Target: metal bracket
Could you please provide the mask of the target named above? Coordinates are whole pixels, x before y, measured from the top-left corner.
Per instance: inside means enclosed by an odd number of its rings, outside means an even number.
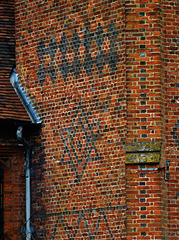
[[[164,177],[165,181],[168,181],[170,178],[169,168],[170,166],[170,160],[166,160],[166,162],[165,166],[157,168],[142,168],[139,170],[144,171],[158,171],[156,170],[160,171],[163,171],[164,173]]]
[[[21,226],[21,234],[26,234],[26,227],[25,226]],[[32,234],[35,233],[35,229],[33,225],[30,226],[31,232]]]

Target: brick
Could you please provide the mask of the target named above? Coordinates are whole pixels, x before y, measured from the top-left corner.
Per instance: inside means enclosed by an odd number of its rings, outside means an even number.
[[[177,217],[177,192],[178,184],[177,180],[178,142],[178,105],[176,101],[179,92],[177,75],[178,71],[177,44],[178,23],[177,16],[178,6],[171,1],[166,0],[162,3],[158,0],[130,0],[125,2],[108,0],[100,1],[45,1],[15,0],[16,32],[16,64],[19,80],[43,122],[39,136],[32,136],[31,140],[33,148],[32,165],[36,174],[32,178],[32,222],[36,231],[35,239],[131,239],[176,239],[178,226]],[[24,222],[24,179],[20,177],[23,172],[24,155],[14,155],[14,158],[10,160],[14,169],[5,172],[5,230],[20,229],[20,223]],[[171,159],[168,171],[171,177],[166,182],[164,168],[167,159]],[[23,237],[19,234],[14,233],[13,239],[18,240]],[[11,210],[18,216],[17,222],[13,217]]]

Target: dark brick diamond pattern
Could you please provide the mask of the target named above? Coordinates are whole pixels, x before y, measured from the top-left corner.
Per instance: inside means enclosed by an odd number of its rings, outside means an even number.
[[[107,34],[109,41],[110,39],[110,46],[111,44],[110,53],[108,55],[107,60],[109,64],[112,71],[116,71],[117,69],[117,63],[119,59],[119,57],[117,51],[116,45],[118,34],[119,34],[117,29],[113,21],[111,21],[110,25],[109,23],[108,34]]]
[[[75,52],[76,55],[78,53],[79,49],[81,43],[80,38],[78,34],[76,29],[75,29],[72,39],[72,43],[71,43],[73,47],[73,51]]]
[[[66,81],[68,74],[70,70],[70,67],[67,60],[65,59],[67,58],[63,58],[62,61],[62,63],[59,70],[60,70],[62,76],[64,80],[65,81]]]
[[[44,82],[47,75],[47,71],[43,63],[41,64],[40,64],[37,72],[37,76],[41,85],[43,85]]]
[[[108,63],[112,71],[116,71],[119,58],[117,50],[117,39],[119,34],[114,22],[112,20],[109,25],[106,33],[105,34],[101,24],[99,24],[95,32],[93,34],[90,30],[90,26],[87,26],[84,32],[83,38],[81,41],[78,33],[76,29],[74,31],[70,41],[64,31],[58,46],[55,39],[53,35],[47,47],[42,39],[40,40],[39,45],[36,51],[39,59],[40,63],[37,73],[38,78],[42,86],[48,73],[54,84],[59,70],[64,81],[66,81],[69,73],[72,72],[77,80],[78,79],[81,71],[82,65],[86,71],[87,76],[90,77],[92,73],[92,69],[96,66],[99,75],[102,76],[104,66]],[[104,42],[106,36],[110,42],[110,50],[108,54],[104,54],[102,49]],[[93,41],[95,41],[97,46],[97,56],[93,59],[90,52],[91,46]],[[55,56],[59,48],[62,58],[60,66],[56,67]],[[79,48],[82,43],[85,49],[85,54],[83,64],[79,58],[80,54]],[[70,63],[67,59],[67,54],[70,47],[75,55]],[[51,62],[47,64],[48,69],[46,68],[44,63],[46,54],[50,56]]]
[[[82,178],[88,162],[95,161],[100,161],[100,157],[96,148],[95,143],[100,133],[101,126],[100,126],[99,122],[95,123],[89,123],[88,118],[91,114],[91,112],[87,113],[86,114],[80,102],[72,123],[70,128],[62,128],[60,135],[64,145],[64,152],[61,159],[61,165],[72,165],[74,172],[75,170],[76,177],[80,182]],[[98,129],[96,133],[94,133],[93,128],[94,127]],[[91,157],[92,152],[95,156]],[[65,160],[68,159],[67,161]]]
[[[76,228],[74,231],[73,236],[73,238],[75,238],[78,232],[81,221],[84,221],[84,226],[90,240],[96,239],[94,238],[96,237],[92,235],[90,229],[88,225],[88,222],[86,218],[84,213],[79,213],[78,216],[78,220]],[[104,218],[105,223],[111,240],[114,240],[114,238],[110,228],[109,225],[107,217],[104,211],[103,211],[99,213],[99,215],[95,230],[96,233],[97,231],[98,233],[101,222],[101,219]],[[69,232],[71,231],[69,230],[67,226],[65,229],[68,239],[72,239]],[[59,219],[63,225],[67,225],[65,221],[63,216],[61,216],[57,219]]]
[[[82,64],[78,56],[79,49],[80,45],[81,42],[78,34],[76,30],[75,31],[72,38],[72,42],[73,50],[75,54],[72,64],[72,71],[76,78],[77,79],[78,79],[81,69]]]
[[[84,64],[83,65],[86,71],[88,78],[91,74],[91,73],[93,66],[94,62],[90,53],[88,53],[85,55]]]
[[[67,38],[64,32],[63,35],[62,35],[59,47],[61,53],[64,58],[66,54],[68,49],[69,43]]]
[[[110,227],[107,215],[109,213],[108,210],[112,210],[113,211],[114,209],[118,211],[120,209],[124,208],[124,206],[119,206],[115,207],[109,207],[109,209],[100,209],[99,211],[95,209],[89,209],[85,210],[68,212],[69,213],[62,212],[58,214],[56,214],[57,218],[54,229],[52,239],[55,239],[55,237],[58,231],[58,227],[62,225],[67,237],[69,240],[74,239],[76,238],[79,233],[80,229],[80,225],[83,220],[84,226],[83,232],[81,232],[82,236],[84,232],[86,232],[90,240],[96,239],[96,234],[98,233],[101,223],[104,227],[104,223],[106,229],[108,233],[107,234],[109,237],[109,239],[113,240],[115,239],[111,228]],[[93,220],[88,218],[90,212],[91,213],[95,213],[93,212],[98,212],[98,216],[97,221],[96,221],[94,226],[96,231],[92,234],[90,221]],[[77,221],[75,222],[73,227],[68,224],[68,218],[66,218],[67,214],[71,216],[72,216],[76,215]],[[120,228],[119,231],[120,233]]]

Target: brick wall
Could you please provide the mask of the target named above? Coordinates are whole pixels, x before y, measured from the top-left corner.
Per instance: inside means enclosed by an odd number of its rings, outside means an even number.
[[[127,239],[163,239],[162,232],[162,210],[161,187],[160,180],[161,174],[157,168],[159,166],[151,165],[142,165],[128,166],[126,171],[127,185],[127,213],[126,211],[127,217]]]
[[[166,128],[165,145],[165,155],[166,159],[170,160],[170,180],[166,183],[167,193],[167,202],[166,206],[168,214],[168,225],[165,231],[168,232],[168,239],[174,240],[178,239],[178,227],[179,229],[178,220],[179,213],[178,210],[178,197],[179,187],[178,174],[179,152],[179,116],[179,103],[177,102],[179,99],[179,77],[178,73],[179,67],[178,51],[179,39],[179,23],[178,25],[179,20],[178,16],[179,12],[179,5],[177,1],[164,1],[163,5],[164,19],[164,29],[163,33],[164,37],[164,55],[165,93],[165,100],[166,98],[165,107]]]
[[[161,196],[160,213],[161,219],[161,223],[158,234],[153,228],[154,232],[149,234],[150,228],[147,229],[145,239],[178,239],[178,211],[177,207],[178,201],[178,178],[177,174],[178,158],[178,123],[179,119],[178,88],[178,9],[178,3],[174,1],[157,1],[151,2],[145,1],[128,1],[126,7],[126,43],[127,49],[126,53],[127,61],[127,88],[128,93],[127,97],[128,115],[128,141],[133,142],[132,147],[129,145],[127,152],[127,163],[145,162],[148,156],[151,161],[156,159],[153,154],[151,158],[149,152],[141,153],[140,141],[144,147],[146,141],[162,142],[161,147],[160,165],[154,165],[159,175],[159,181],[155,181],[156,186],[160,186]],[[139,207],[140,205],[140,196],[138,195],[140,190],[139,181],[136,173],[135,178],[129,177],[129,170],[135,172],[138,166],[130,165],[127,168],[127,217],[132,213],[132,216],[128,217],[128,223],[127,234],[129,239],[143,239],[144,237],[140,236],[139,223],[137,219],[140,215]],[[136,194],[136,205],[132,202],[131,188]],[[169,169],[165,172],[165,168],[167,159],[171,162]],[[170,180],[166,181],[166,172],[170,174]],[[151,214],[148,220],[153,221]],[[157,148],[151,152],[158,152]],[[139,209],[134,212],[135,207]],[[150,201],[150,194],[147,199]]]
[[[32,178],[33,200],[32,211],[35,216],[33,220],[36,230],[36,239],[70,239],[74,238],[89,239],[126,239],[124,220],[125,220],[125,154],[126,123],[125,76],[124,7],[122,1],[43,1],[16,1],[16,50],[17,70],[21,82],[35,105],[43,122],[42,126],[41,139],[43,152],[41,156],[35,151],[40,158],[34,157],[36,177]],[[39,168],[43,169],[43,173],[39,173]]]
[[[32,179],[32,222],[36,230],[34,237],[38,239],[171,239],[177,239],[177,194],[178,128],[178,103],[176,102],[178,94],[177,66],[177,24],[178,6],[174,1],[121,1],[117,0],[93,1],[24,1],[16,0],[16,54],[17,71],[21,82],[43,122],[39,139],[34,139],[33,150],[33,167],[36,173]],[[170,180],[166,181],[164,167],[168,158],[172,164],[167,170],[171,175]]]
[[[160,1],[126,1],[126,54],[127,88],[127,108],[128,116],[127,114],[128,141],[139,142],[161,141],[162,133],[161,104],[161,86],[160,84],[161,78],[160,37],[161,33],[160,18]]]
[[[25,225],[25,189],[24,166],[24,157],[22,149],[19,149],[16,145],[16,151],[13,147],[13,152],[10,147],[6,149],[9,153],[11,150],[13,154],[9,158],[7,167],[4,170],[4,229],[5,235],[11,239],[18,240],[22,239],[21,228],[21,227]]]
[[[161,153],[162,137],[164,129],[163,96],[162,73],[163,75],[162,60],[162,20],[161,1],[126,1],[125,10],[126,8],[126,50],[127,108],[127,137],[126,172],[126,188],[127,194],[126,199],[127,209],[126,213],[127,219],[127,239],[163,239],[163,224],[164,226],[161,189],[161,182],[163,179],[163,173],[159,171],[159,162],[161,158]],[[154,163],[151,165],[143,165],[148,162]],[[136,165],[133,163],[139,163]]]

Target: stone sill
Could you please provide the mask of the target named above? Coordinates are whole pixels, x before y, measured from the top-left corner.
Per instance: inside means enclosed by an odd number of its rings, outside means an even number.
[[[126,159],[125,163],[128,164],[132,164],[151,163],[158,163],[160,162],[161,152],[161,142],[141,142],[139,143],[131,143],[127,144],[126,149]]]

